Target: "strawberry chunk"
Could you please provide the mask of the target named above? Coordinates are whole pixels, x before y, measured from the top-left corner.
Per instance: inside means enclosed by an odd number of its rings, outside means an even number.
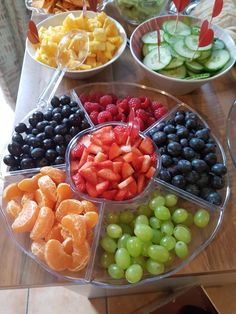
[[[87,161],[90,162],[94,162],[94,156],[90,155],[88,155]]]
[[[113,170],[113,162],[110,160],[104,160],[106,161],[99,162],[94,164],[94,165],[96,168],[101,169],[107,168]]]
[[[151,165],[151,157],[149,155],[145,155],[142,157],[144,157],[141,169],[141,172],[146,173],[150,167]]]
[[[97,179],[96,168],[94,167],[90,167],[88,168],[80,169],[80,172],[79,173],[85,178],[87,182],[89,182],[94,185],[98,184],[97,183]]]
[[[98,153],[103,151],[101,146],[99,146],[93,143],[92,143],[88,146],[87,150],[89,150],[87,151],[95,155],[99,154]]]
[[[143,191],[145,182],[145,176],[144,174],[140,174],[138,177],[137,188],[138,193],[141,193]]]
[[[109,200],[113,200],[115,196],[116,195],[118,190],[116,189],[112,189],[114,190],[109,190],[102,193],[102,197]]]
[[[133,180],[128,186],[127,188],[132,198],[133,197],[137,194],[137,184],[136,180]]]
[[[155,169],[152,165],[146,173],[145,175],[148,179],[149,178],[153,177],[154,174],[156,169]]]
[[[121,171],[123,180],[124,179],[125,179],[129,177],[134,173],[134,169],[132,167],[128,162],[124,162],[122,166],[122,170]]]
[[[78,169],[79,169],[86,163],[88,155],[89,155],[89,153],[86,147],[83,152],[80,160],[78,165]]]
[[[115,161],[117,162],[113,162],[113,171],[116,173],[120,173],[122,169],[123,162],[119,161]]]
[[[141,151],[136,147],[132,147],[132,152],[139,156],[143,156],[143,152],[142,154]]]
[[[140,171],[141,168],[143,163],[144,157],[145,156],[139,156],[133,153],[132,165],[136,171]]]
[[[142,139],[140,136],[139,138],[137,138],[132,146],[137,148],[138,146],[139,148],[140,143],[141,145]]]
[[[108,159],[108,155],[105,154],[101,152],[100,152],[94,157],[94,161],[96,162],[100,162],[104,161]]]
[[[72,178],[78,191],[83,192],[85,191],[85,181],[83,177],[78,173],[74,175],[73,176]]]
[[[77,172],[79,168],[78,167],[79,164],[78,161],[73,161],[73,159],[70,163],[70,172],[73,174]]]
[[[146,138],[142,140],[141,144],[139,145],[139,149],[145,154],[151,155],[154,151],[154,147],[152,142],[150,138],[146,137]]]
[[[74,159],[81,158],[82,155],[85,148],[85,145],[80,143],[80,142],[72,149],[71,154],[71,158]]]
[[[101,140],[95,136],[93,135],[91,135],[91,142],[99,146],[102,146],[103,144]]]
[[[113,129],[115,136],[115,140],[118,145],[124,145],[126,143],[128,136],[128,128],[125,126],[117,126]]]
[[[114,134],[112,126],[106,126],[108,127],[104,127],[98,130],[93,133],[93,136],[100,140],[103,144],[108,145],[110,145],[115,142],[115,134]]]
[[[122,151],[120,147],[115,143],[113,143],[110,148],[109,153],[109,159],[112,160],[121,155],[122,153]]]
[[[97,174],[99,174],[97,175],[105,180],[112,181],[118,181],[120,180],[120,176],[110,169],[103,169],[99,170]]]
[[[91,142],[90,137],[92,137],[88,134],[86,135],[85,135],[81,138],[79,143],[83,144],[86,148],[87,147],[89,146]]]
[[[95,186],[89,182],[86,182],[86,190],[88,194],[92,197],[97,197],[98,195],[98,193]]]
[[[96,189],[99,195],[108,190],[109,185],[109,181],[105,181],[101,182],[96,185]]]
[[[124,156],[123,154],[123,159],[127,162],[129,163],[132,162],[132,161],[134,157],[133,158],[133,154],[134,153],[130,152],[128,154],[127,152]]]
[[[114,200],[119,201],[121,201],[125,199],[127,194],[128,194],[128,190],[126,189],[121,189],[123,190],[119,190],[116,195],[115,194]]]
[[[118,185],[119,190],[120,189],[124,189],[125,188],[131,183],[134,181],[134,178],[131,176],[129,177],[120,183]]]

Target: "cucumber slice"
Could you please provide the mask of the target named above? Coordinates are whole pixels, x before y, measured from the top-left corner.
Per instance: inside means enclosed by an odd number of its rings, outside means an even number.
[[[211,76],[210,73],[206,73],[196,74],[192,73],[194,74],[190,76],[185,78],[187,80],[196,80],[209,78]]]
[[[143,43],[148,44],[157,44],[157,32],[155,31],[151,31],[153,32],[149,32],[144,35],[143,35],[141,39]],[[163,30],[160,30],[161,41],[163,41],[163,37],[164,33]]]
[[[204,62],[211,56],[212,50],[209,50],[205,51],[201,51],[200,53],[200,57],[197,58],[197,61],[202,62]]]
[[[198,49],[199,51],[206,51],[211,49],[212,48],[212,44],[208,44],[210,45],[204,47],[200,47],[198,48],[199,36],[197,35],[191,35],[186,37],[185,38],[185,44],[189,49],[194,50],[194,51]]]
[[[169,44],[172,45],[177,41],[179,41],[177,40],[184,38],[181,36],[172,36],[165,32],[163,36],[163,40]]]
[[[187,68],[183,65],[179,67],[171,70],[163,70],[159,71],[160,74],[174,78],[180,79],[184,79],[185,78],[187,73],[186,69]]]
[[[184,61],[178,58],[174,58],[176,57],[172,58],[171,62],[166,66],[164,70],[169,70],[177,68],[183,65],[184,63]]]
[[[156,71],[165,68],[170,62],[172,57],[171,56],[170,49],[167,48],[169,47],[160,47],[160,60],[159,62],[158,55],[158,50],[156,49],[151,50],[145,57],[143,60],[144,65],[145,65],[149,68]]]
[[[153,49],[157,48],[157,45],[153,44],[144,44],[142,50],[142,52],[144,57]]]
[[[185,45],[184,40],[183,38],[182,40],[178,40],[173,46],[174,49],[179,55],[191,60],[192,59],[196,59],[200,56],[200,52],[199,51],[195,51],[190,49]]]
[[[198,26],[192,26],[191,29],[191,33],[194,35],[199,35],[200,31],[200,27]]]
[[[174,57],[184,61],[189,60],[185,58],[186,57],[181,56],[177,53],[176,52],[170,45],[170,50],[172,57]]]
[[[209,59],[203,64],[206,69],[211,72],[213,71],[217,71],[223,68],[225,65],[230,59],[230,54],[227,50],[223,49],[221,50],[213,50],[211,55]]]
[[[176,35],[181,36],[187,36],[191,34],[191,28],[187,25],[181,21],[178,21],[177,26],[176,28],[176,20],[168,20],[164,22],[162,26],[163,28],[168,34],[172,36]]]
[[[225,45],[223,41],[219,39],[216,39],[213,44],[213,50],[224,49],[225,47]]]
[[[186,62],[185,64],[187,68],[188,69],[193,72],[196,73],[202,73],[200,72],[204,71],[204,67],[199,63],[196,61],[192,61],[190,62]]]

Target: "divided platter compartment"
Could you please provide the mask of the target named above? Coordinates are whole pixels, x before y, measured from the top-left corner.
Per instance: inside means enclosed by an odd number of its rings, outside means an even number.
[[[106,217],[109,212],[121,212],[128,209],[134,212],[139,205],[148,203],[154,190],[159,189],[163,195],[170,193],[176,195],[179,200],[177,206],[179,208],[185,208],[192,213],[199,209],[206,209],[210,214],[210,221],[206,228],[200,229],[195,226],[191,227],[192,236],[192,240],[189,246],[189,253],[186,259],[182,260],[176,258],[173,264],[165,269],[163,273],[155,276],[144,273],[143,279],[137,285],[144,283],[153,282],[169,276],[179,271],[207,246],[212,240],[218,231],[223,218],[224,211],[226,207],[230,192],[228,177],[229,176],[225,175],[225,189],[221,190],[222,202],[221,206],[212,205],[204,200],[159,179],[158,174],[150,180],[150,183],[142,193],[133,199],[121,202],[115,201],[106,201],[103,199],[96,199],[96,203],[99,211],[99,221],[95,228],[91,257],[85,269],[77,273],[67,271],[61,272],[56,272],[52,270],[44,263],[36,258],[30,251],[30,245],[29,234],[13,234],[11,227],[12,221],[6,214],[6,203],[3,199],[1,208],[4,219],[11,237],[24,252],[52,274],[61,279],[68,280],[81,284],[86,283],[91,283],[106,288],[126,288],[137,284],[129,284],[125,279],[117,280],[112,279],[104,269],[100,267],[100,259],[102,251],[100,244],[100,240],[105,231],[106,223]],[[177,110],[191,111],[196,113],[193,109],[182,103],[174,97],[166,93],[147,87],[134,84],[124,83],[91,83],[77,88],[71,92],[71,97],[79,103],[78,97],[83,93],[93,93],[97,91],[103,94],[114,93],[118,98],[128,96],[126,95],[137,97],[146,96],[153,100],[159,101],[169,109],[168,113],[143,132],[143,136],[147,136],[152,129],[163,121],[169,120]],[[29,177],[39,171],[39,169],[30,169],[28,170],[6,173],[2,174],[3,184],[5,188],[9,183],[16,182],[24,178]],[[225,164],[226,162],[224,151],[215,137],[214,139],[217,145],[217,149],[218,159]],[[75,191],[75,199],[92,199],[83,194]],[[91,127],[84,132],[91,131],[96,129],[86,112],[86,116],[91,126]],[[197,115],[204,125],[208,125]],[[60,168],[68,170],[63,164]],[[66,181],[70,184],[68,176]]]

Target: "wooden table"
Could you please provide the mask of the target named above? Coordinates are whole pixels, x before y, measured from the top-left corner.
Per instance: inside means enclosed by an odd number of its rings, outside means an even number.
[[[214,129],[225,149],[228,159],[228,166],[231,183],[232,193],[220,230],[212,243],[187,266],[174,276],[152,285],[145,286],[132,290],[132,292],[147,291],[159,288],[177,286],[196,283],[200,282],[205,285],[210,285],[229,282],[236,282],[236,239],[235,235],[236,225],[236,210],[235,206],[236,198],[236,170],[233,166],[226,145],[226,119],[231,104],[236,97],[236,68],[233,68],[227,75],[211,84],[207,84],[190,94],[177,97],[198,111],[209,123]],[[9,237],[9,235],[6,231],[2,218],[0,221],[0,248],[1,253],[0,264],[0,289],[57,285],[70,285],[70,282],[60,282],[54,277],[42,269],[33,261],[19,250]],[[26,54],[24,59],[16,109],[16,122],[21,120],[29,110],[33,109],[40,93],[47,83],[52,71],[39,65]],[[131,57],[128,47],[122,57],[115,63],[107,69],[96,76],[89,80],[90,82],[105,81],[123,81],[139,83],[158,88],[154,81],[148,81],[141,70],[134,62]],[[81,293],[90,296],[100,296],[120,293],[124,293],[124,291],[109,292],[102,289],[93,288],[91,285],[81,286]],[[65,91],[85,82],[82,82],[65,78],[59,88],[58,93]],[[130,292],[126,290],[125,293]]]

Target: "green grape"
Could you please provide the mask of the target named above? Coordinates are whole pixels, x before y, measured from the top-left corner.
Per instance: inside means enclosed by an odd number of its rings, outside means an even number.
[[[149,219],[149,223],[151,227],[155,229],[159,229],[161,226],[161,222],[158,218],[154,217],[152,217]]]
[[[122,229],[119,225],[115,224],[109,224],[106,229],[107,231],[108,236],[115,239],[120,238],[122,234]]]
[[[158,196],[150,200],[149,205],[149,207],[153,210],[154,210],[158,207],[160,206],[164,206],[165,204],[165,198],[162,196]]]
[[[164,272],[164,264],[158,262],[153,260],[150,258],[149,258],[146,263],[146,268],[149,273],[154,275],[158,275]]]
[[[161,232],[167,235],[172,235],[173,233],[174,228],[174,224],[170,221],[164,221],[161,225]]]
[[[191,233],[188,227],[183,225],[178,225],[174,228],[174,232],[173,233],[175,237],[177,240],[185,242],[186,244],[190,243],[191,239]]]
[[[210,218],[209,212],[204,209],[200,209],[195,213],[194,218],[194,223],[197,227],[202,228],[206,227],[208,225]]]
[[[123,269],[127,269],[130,265],[131,263],[131,259],[129,254],[127,250],[128,249],[122,248],[120,248],[116,251],[115,256],[115,260],[117,265]]]
[[[172,252],[169,252],[169,257],[166,263],[165,264],[166,267],[170,267],[173,263],[175,259],[176,255]]]
[[[132,230],[132,235],[133,233],[133,231],[135,227],[135,220],[137,219],[134,219],[130,224],[130,226]]]
[[[132,236],[129,234],[125,234],[127,233],[123,234],[119,240],[118,239],[117,246],[119,248],[126,248],[127,243],[128,239]]]
[[[120,222],[126,224],[127,224],[131,223],[134,218],[134,216],[133,212],[130,211],[130,210],[126,210],[122,212],[121,211],[119,218]]]
[[[154,209],[154,213],[156,217],[157,218],[161,220],[169,220],[171,216],[170,212],[168,208],[164,206],[159,206]]]
[[[114,254],[108,252],[104,252],[101,257],[100,262],[101,267],[106,268],[108,268],[110,265],[115,263],[115,261]]]
[[[142,255],[146,257],[149,257],[148,250],[150,245],[151,247],[152,243],[150,242],[142,242]]]
[[[138,264],[134,264],[130,266],[129,266],[125,273],[125,276],[128,282],[131,283],[136,283],[140,281],[143,275],[143,271],[142,267]]]
[[[160,245],[164,247],[169,251],[175,248],[176,241],[174,237],[170,235],[166,235],[168,236],[165,236],[161,239],[160,244]]]
[[[120,279],[124,277],[124,270],[116,264],[111,264],[110,266],[109,264],[108,271],[109,275],[113,278],[116,279]]]
[[[188,213],[188,217],[187,218],[183,223],[184,225],[189,226],[193,224],[194,217],[193,216],[191,213]]]
[[[184,208],[179,208],[175,210],[172,215],[172,219],[175,223],[180,224],[178,223],[182,223],[188,218],[188,214],[187,210],[183,209]]]
[[[164,263],[168,260],[169,256],[169,254],[168,250],[164,247],[160,245],[151,245],[148,250],[149,257],[154,260],[160,263]]]
[[[116,251],[117,245],[114,239],[111,238],[107,236],[104,236],[101,240],[100,245],[101,243],[102,248],[106,251],[110,253],[114,253]]]
[[[169,194],[165,195],[165,205],[168,207],[172,207],[176,205],[178,201],[178,197],[176,195],[172,194]]]
[[[160,230],[153,229],[153,235],[152,242],[155,244],[160,244],[160,242],[162,238],[164,235]]]
[[[110,212],[109,212],[106,217],[106,223],[109,224],[115,224],[119,223],[119,215],[118,213]]]
[[[156,189],[152,191],[150,195],[151,199],[152,199],[158,196],[161,196],[161,193],[159,189]]]
[[[152,211],[150,207],[147,205],[143,204],[141,205],[137,208],[138,212],[138,215],[144,215],[148,217],[150,217],[152,215]]]
[[[119,223],[120,228],[121,227],[123,235],[124,233],[128,234],[133,235],[133,229],[130,225],[123,223]]]
[[[142,215],[140,215],[136,217],[135,221],[135,225],[140,224],[142,224],[149,225],[149,221],[147,217],[148,216]]]
[[[131,260],[131,264],[139,264],[144,270],[146,267],[146,262],[144,257],[140,255],[141,256],[136,257],[132,257]]]
[[[186,243],[182,241],[177,241],[179,242],[176,242],[175,248],[175,252],[178,257],[182,259],[186,258],[188,254],[188,247]]]
[[[134,234],[141,240],[145,242],[150,242],[153,236],[153,230],[150,226],[143,224],[136,224],[134,231]]]
[[[135,237],[130,237],[127,241],[126,247],[130,255],[130,256],[135,257],[139,257],[137,256],[141,255],[142,249],[142,242],[139,238]]]

